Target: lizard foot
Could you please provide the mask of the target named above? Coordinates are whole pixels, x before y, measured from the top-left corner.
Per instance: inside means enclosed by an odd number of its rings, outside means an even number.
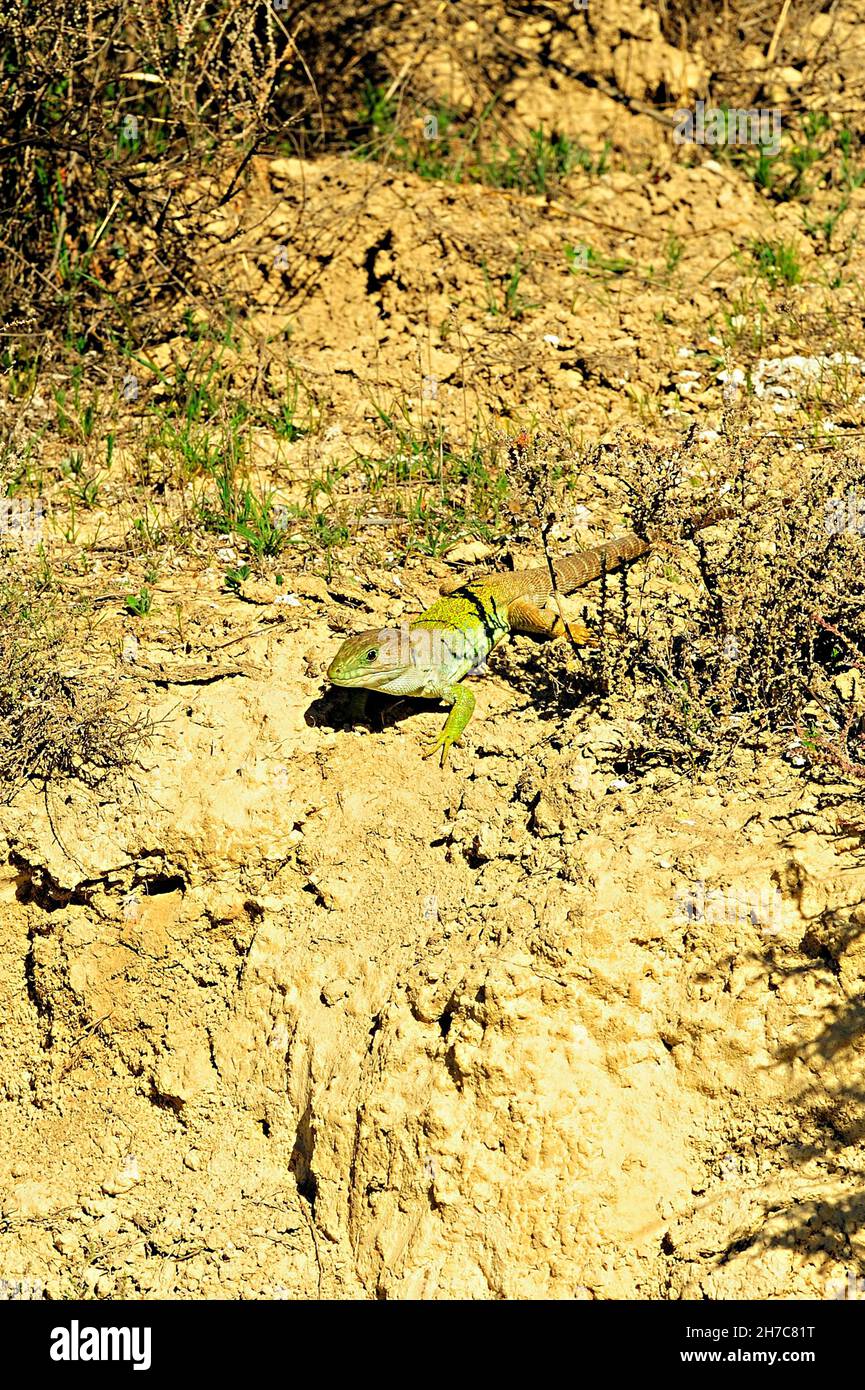
[[[441,748],[440,764],[441,768],[445,766],[450,749],[455,740],[447,737],[443,730],[430,745],[425,750],[422,755],[424,759],[431,757]]]
[[[596,647],[600,645],[600,638],[594,633],[582,622],[571,620],[567,629],[560,619],[556,618],[557,625],[553,635],[557,637],[563,637],[568,635],[568,627],[570,631],[570,635],[576,645],[583,646]]]

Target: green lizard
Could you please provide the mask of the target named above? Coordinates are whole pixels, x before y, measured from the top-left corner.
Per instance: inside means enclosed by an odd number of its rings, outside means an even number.
[[[345,640],[328,668],[327,677],[334,686],[369,689],[395,696],[438,698],[451,708],[445,725],[424,756],[430,756],[441,748],[441,765],[473,716],[475,694],[460,682],[483,663],[492,649],[512,631],[557,639],[569,632],[579,645],[595,645],[597,640],[584,624],[570,621],[567,630],[560,616],[541,606],[556,593],[566,594],[646,554],[660,537],[653,531],[642,537],[632,532],[554,563],[555,587],[547,567],[487,576],[465,583],[443,585],[440,591],[444,596],[414,620],[400,627],[366,631]],[[735,513],[735,508],[721,506],[690,522],[689,533]]]

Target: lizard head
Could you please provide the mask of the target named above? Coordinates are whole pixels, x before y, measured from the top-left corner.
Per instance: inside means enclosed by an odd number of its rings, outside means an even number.
[[[442,672],[442,664],[451,663],[453,658],[438,632],[408,627],[382,627],[350,637],[342,644],[327,670],[327,677],[331,684],[380,691],[385,695],[437,695],[445,676]],[[457,675],[462,677],[470,663],[465,662]]]
[[[334,685],[348,687],[367,687],[369,682],[375,681],[379,675],[386,677],[388,670],[388,663],[383,669],[381,663],[382,634],[378,629],[360,633],[344,641],[328,667],[327,678]]]
[[[423,640],[417,641],[418,634],[411,633],[407,627],[365,631],[349,638],[342,643],[327,671],[327,679],[335,686],[369,689],[395,695],[418,693],[426,682],[429,672],[423,658]]]

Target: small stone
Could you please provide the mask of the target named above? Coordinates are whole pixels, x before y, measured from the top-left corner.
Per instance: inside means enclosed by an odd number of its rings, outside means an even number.
[[[331,1007],[347,996],[350,986],[348,981],[343,978],[338,978],[325,984],[321,992],[321,997],[323,1001],[327,1006]]]
[[[472,540],[459,543],[446,552],[443,558],[450,564],[473,564],[478,563],[489,557],[493,552],[491,547],[478,540]]]
[[[106,1178],[101,1185],[102,1192],[110,1196],[117,1196],[126,1193],[139,1182],[141,1177],[137,1159],[133,1156],[129,1156],[120,1168]]]
[[[323,602],[330,602],[330,594],[324,580],[316,576],[300,576],[293,581],[294,587],[298,594],[306,598],[317,599]]]

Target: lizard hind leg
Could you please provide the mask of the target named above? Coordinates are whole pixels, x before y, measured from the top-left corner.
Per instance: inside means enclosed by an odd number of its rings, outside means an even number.
[[[554,639],[567,635],[568,630],[578,645],[597,645],[598,640],[586,625],[577,621],[569,621],[567,630],[559,614],[541,608],[527,599],[517,599],[508,606],[507,615],[511,630]]]

